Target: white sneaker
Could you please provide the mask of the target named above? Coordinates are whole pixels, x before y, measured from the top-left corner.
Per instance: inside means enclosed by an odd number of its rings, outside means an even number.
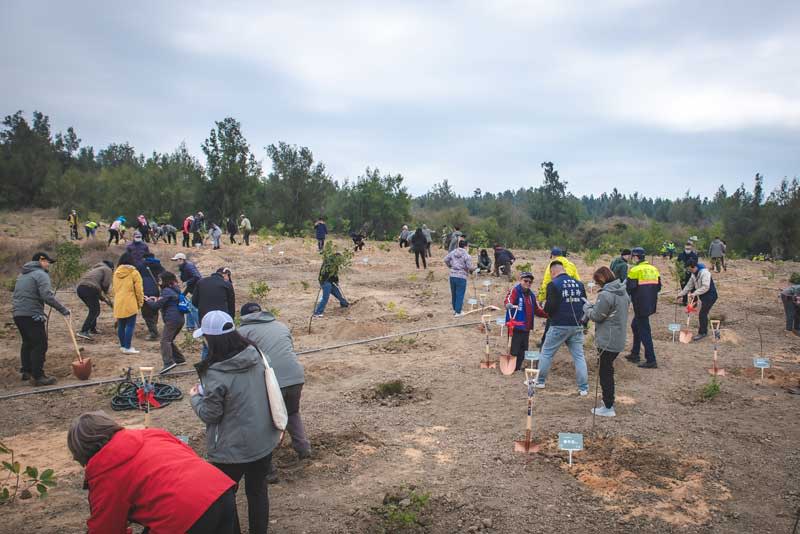
[[[615,417],[615,410],[613,406],[610,408],[606,408],[603,404],[601,407],[594,408],[590,411],[597,416],[610,417]]]
[[[459,318],[464,316],[463,312],[461,313],[454,313],[454,318]]]
[[[132,347],[127,349],[123,348],[122,351],[123,353],[128,354],[138,354],[141,352],[136,349]]]
[[[588,391],[586,390],[579,390],[579,395],[583,397],[584,397],[588,395]]]
[[[536,388],[543,389],[546,387],[545,383],[541,383],[537,382],[534,385]]]

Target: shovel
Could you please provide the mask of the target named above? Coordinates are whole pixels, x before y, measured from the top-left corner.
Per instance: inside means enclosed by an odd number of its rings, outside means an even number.
[[[92,368],[91,358],[83,358],[80,351],[71,323],[70,316],[64,316],[64,319],[71,337],[78,359],[77,361],[73,361],[71,365],[74,376],[80,380],[88,380],[91,374]]]
[[[517,357],[510,352],[514,327],[519,325],[523,325],[524,323],[512,319],[506,323],[508,330],[508,339],[507,343],[506,354],[500,355],[500,369],[502,374],[509,375],[515,373]]]
[[[490,355],[489,330],[489,320],[491,317],[491,315],[482,315],[481,318],[485,331],[485,357],[480,363],[480,369],[493,369],[497,367],[497,361],[491,359]]]
[[[717,320],[710,320],[714,338],[714,351],[712,368],[708,369],[709,374],[716,376],[726,376],[725,370],[718,366],[718,341],[720,338],[720,325],[721,321]]]
[[[687,314],[687,319],[686,328],[682,329],[679,334],[679,342],[688,344],[692,342],[693,335],[691,329],[689,328],[690,324],[691,313],[696,312],[694,301],[686,306]]]
[[[534,369],[526,368],[525,373],[528,390],[527,395],[527,420],[525,436],[524,440],[516,440],[514,443],[514,451],[523,453],[532,454],[540,451],[540,445],[532,441],[532,421],[533,401],[535,393],[535,384],[538,379],[539,369]]]

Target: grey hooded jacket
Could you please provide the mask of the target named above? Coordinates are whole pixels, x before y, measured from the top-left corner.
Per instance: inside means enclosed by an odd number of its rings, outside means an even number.
[[[260,459],[272,452],[279,442],[280,432],[274,426],[269,407],[264,374],[265,368],[256,347],[249,346],[245,350],[226,360],[210,365],[202,380],[204,394],[191,397],[191,405],[197,415],[207,426],[207,456],[209,461],[217,463],[245,463]]]
[[[274,316],[270,313],[262,311],[249,314],[241,317],[241,325],[239,329],[240,334],[255,344],[267,357],[275,373],[279,384],[281,388],[304,383],[304,368],[299,362],[293,347],[293,340],[289,329],[283,323],[276,321]]]
[[[584,319],[589,319],[596,322],[595,333],[595,341],[596,347],[607,352],[620,352],[624,350],[626,341],[629,300],[625,284],[619,280],[614,280],[607,284],[599,291],[596,303],[592,305],[588,303],[584,305]]]
[[[55,297],[48,272],[42,268],[38,261],[31,261],[26,263],[16,281],[12,299],[13,317],[44,317],[44,303],[46,303],[64,315],[70,312]]]

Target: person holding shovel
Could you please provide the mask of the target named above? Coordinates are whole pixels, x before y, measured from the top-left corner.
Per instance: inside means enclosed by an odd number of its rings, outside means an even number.
[[[117,267],[113,275],[112,289],[114,298],[113,315],[117,322],[117,334],[119,339],[121,352],[125,354],[137,354],[141,352],[132,347],[132,343],[137,315],[144,302],[143,283],[142,278],[134,264],[132,256],[127,252],[122,254],[118,262]]]
[[[81,329],[76,335],[84,339],[92,340],[92,334],[98,334],[97,327],[97,320],[101,312],[100,305],[101,300],[113,307],[108,295],[111,286],[113,274],[113,262],[106,260],[95,265],[82,276],[77,283],[76,294],[88,308],[88,313]]]
[[[342,294],[339,285],[339,264],[338,260],[342,255],[338,252],[328,257],[324,258],[321,267],[318,278],[322,294],[322,297],[316,307],[313,316],[317,318],[322,318],[330,296],[333,295],[339,302],[341,307],[345,308],[349,307],[349,303]]]
[[[699,327],[698,334],[693,337],[692,341],[700,341],[708,335],[708,329],[709,313],[718,297],[715,285],[710,270],[707,269],[704,264],[691,260],[688,265],[691,275],[686,285],[679,293],[679,297],[686,295],[693,301],[695,298],[699,298],[701,305],[699,313]]]
[[[161,289],[159,297],[147,297],[145,307],[160,311],[164,325],[160,342],[160,350],[162,358],[163,366],[158,374],[164,374],[175,367],[186,363],[185,357],[174,341],[182,329],[185,323],[184,315],[180,310],[178,306],[180,299],[180,285],[175,274],[165,271],[158,277]]]
[[[613,363],[619,353],[625,348],[629,299],[624,282],[615,277],[611,269],[602,266],[593,275],[593,279],[600,288],[595,304],[585,303],[583,307],[583,322],[590,320],[595,322],[595,343],[598,352],[599,366],[599,379],[602,390],[602,405],[592,408],[592,413],[598,416],[615,417],[615,384]]]
[[[273,422],[265,379],[265,368],[260,351],[237,331],[232,317],[224,312],[216,310],[205,315],[200,328],[193,333],[195,338],[202,336],[209,347],[208,358],[196,365],[201,383],[190,390],[191,405],[195,413],[206,425],[206,443],[208,460],[237,483],[244,477],[248,508],[249,530],[250,534],[266,534],[269,522],[269,506],[267,476],[270,471],[273,450],[278,446],[281,434]],[[236,532],[240,532],[238,514],[236,520]]]
[[[462,311],[464,296],[466,292],[467,282],[468,277],[475,269],[472,265],[472,261],[470,256],[466,249],[467,245],[466,241],[460,240],[457,248],[447,254],[444,260],[445,265],[450,269],[449,277],[451,293],[451,302],[454,313],[454,317],[463,317]]]
[[[530,333],[534,327],[534,315],[539,317],[546,318],[547,314],[538,304],[535,295],[531,289],[534,278],[533,274],[529,272],[521,272],[519,283],[508,292],[505,299],[506,317],[506,324],[515,320],[511,342],[510,354],[516,356],[515,371],[519,371],[523,366],[525,353],[528,349]]]
[[[21,376],[23,381],[28,380],[32,386],[45,386],[55,384],[56,379],[45,374],[44,367],[48,345],[46,325],[47,319],[44,309],[44,303],[50,306],[65,316],[70,316],[70,311],[56,299],[49,276],[49,266],[57,261],[43,252],[38,252],[23,266],[21,274],[17,277],[12,298],[12,316],[23,340],[20,348]]]
[[[649,316],[656,314],[658,294],[662,288],[660,274],[657,268],[649,264],[645,259],[645,250],[639,246],[632,250],[631,260],[634,265],[629,271],[626,283],[626,288],[632,302],[634,313],[634,317],[631,323],[633,342],[630,354],[625,357],[630,362],[637,363],[640,368],[658,368],[656,359],[649,320]],[[640,362],[640,349],[644,344],[645,362]]]
[[[553,260],[550,265],[551,282],[547,284],[545,309],[550,326],[547,332],[542,347],[539,364],[539,377],[535,387],[544,388],[553,357],[562,344],[567,344],[573,359],[576,373],[576,380],[579,396],[588,396],[588,371],[583,351],[584,337],[584,327],[580,320],[583,314],[582,309],[586,294],[583,284],[566,273],[564,266],[559,260]]]
[[[233,534],[236,515],[235,482],[220,470],[202,459],[187,445],[165,430],[153,428],[141,429],[125,429],[101,410],[82,414],[73,420],[67,433],[67,446],[73,458],[85,469],[84,486],[88,491],[90,515],[87,524],[89,534],[123,534],[130,531],[128,523],[133,522],[154,533]]]

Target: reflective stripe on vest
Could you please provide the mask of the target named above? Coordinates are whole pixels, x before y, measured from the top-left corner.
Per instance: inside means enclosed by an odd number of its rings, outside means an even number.
[[[657,268],[645,262],[641,262],[631,269],[628,274],[628,279],[637,280],[639,285],[657,285],[659,282],[660,274]]]

